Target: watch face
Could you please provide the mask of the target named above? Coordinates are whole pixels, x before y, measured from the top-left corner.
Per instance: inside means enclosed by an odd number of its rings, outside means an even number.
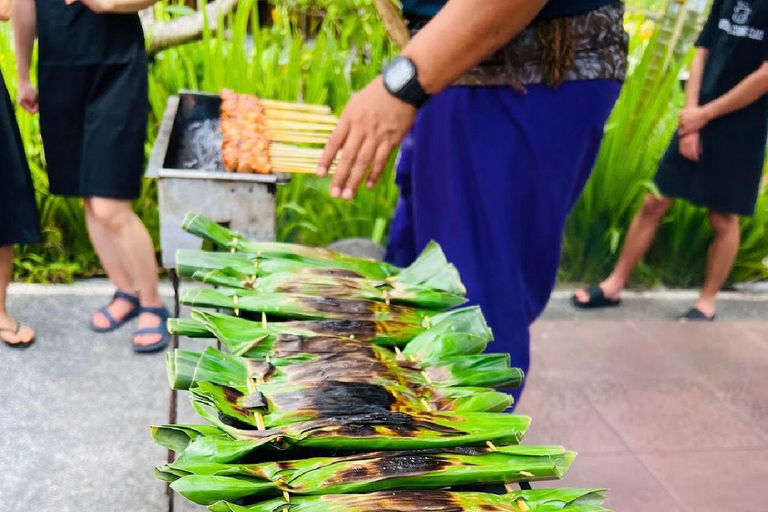
[[[394,91],[399,91],[414,77],[415,71],[414,67],[410,61],[398,58],[391,63],[384,76],[385,79],[389,88]]]

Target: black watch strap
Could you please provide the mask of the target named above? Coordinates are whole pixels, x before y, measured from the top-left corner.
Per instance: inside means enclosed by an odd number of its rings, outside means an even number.
[[[415,64],[409,58],[402,56],[398,56],[383,69],[385,87],[390,94],[411,105],[418,109],[422,107],[431,97],[423,88],[418,80],[418,73]],[[393,87],[388,79],[388,74],[392,71],[394,67],[405,65],[411,68],[411,76],[406,82]]]
[[[406,101],[418,109],[420,109],[430,99],[430,95],[424,90],[418,81],[417,77],[415,77],[403,87],[401,91],[402,96],[408,98]]]

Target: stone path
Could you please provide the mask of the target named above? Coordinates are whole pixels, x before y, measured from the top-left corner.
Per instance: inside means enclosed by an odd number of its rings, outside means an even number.
[[[567,292],[559,292],[541,323],[534,327],[533,367],[519,411],[534,417],[527,443],[560,444],[581,452],[565,481],[565,485],[611,487],[609,506],[618,512],[720,512],[753,512],[764,509],[768,500],[768,370],[768,302],[735,295],[721,305],[721,322],[710,325],[681,325],[664,320],[688,306],[690,296],[642,297],[629,299],[625,308],[604,313],[575,314],[567,304]],[[167,421],[169,396],[162,355],[135,356],[129,347],[131,329],[96,337],[86,327],[89,312],[108,301],[107,287],[15,287],[9,301],[14,314],[37,327],[39,342],[27,350],[13,350],[0,344],[0,505],[1,512],[80,512],[84,510],[119,512],[168,512],[169,504],[163,484],[153,479],[152,468],[165,460],[166,453],[151,442],[148,426]],[[184,403],[179,412],[181,422],[198,421]],[[201,510],[176,499],[175,512]],[[201,349],[200,341],[182,340],[184,348]]]

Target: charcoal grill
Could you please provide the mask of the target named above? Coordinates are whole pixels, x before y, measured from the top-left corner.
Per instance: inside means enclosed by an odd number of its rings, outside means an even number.
[[[170,96],[148,164],[146,176],[157,179],[162,253],[162,266],[170,271],[174,290],[174,318],[180,314],[179,293],[180,282],[175,271],[175,255],[178,249],[201,249],[201,239],[183,231],[182,224],[185,216],[190,210],[206,215],[215,221],[238,231],[248,238],[257,241],[271,241],[275,239],[276,209],[276,186],[290,182],[290,176],[283,174],[258,175],[224,172],[220,141],[216,136],[221,102],[218,95],[182,90],[178,96]],[[169,423],[177,423],[177,392],[172,390],[169,407]],[[175,335],[171,342],[170,350],[178,348],[179,340]],[[169,507],[173,507],[173,495],[168,488]],[[174,455],[170,450],[167,458],[171,463]]]
[[[146,176],[157,179],[163,268],[175,269],[175,254],[178,249],[200,249],[201,240],[183,231],[181,227],[184,216],[191,210],[205,215],[218,222],[242,233],[245,237],[257,241],[270,241],[275,239],[276,206],[275,201],[276,186],[290,182],[287,174],[262,175],[224,172],[220,143],[212,130],[218,127],[220,100],[218,95],[187,91],[183,91],[169,99],[148,165]]]

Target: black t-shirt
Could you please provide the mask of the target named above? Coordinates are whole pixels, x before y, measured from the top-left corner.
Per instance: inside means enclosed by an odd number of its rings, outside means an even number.
[[[37,32],[39,44],[39,64],[44,65],[81,65],[116,64],[129,62],[144,49],[144,39],[143,32],[138,14],[99,14],[95,13],[79,2],[67,6],[63,0],[36,0],[37,16]]]
[[[768,58],[768,0],[715,0],[711,13],[695,45],[709,49],[701,89],[701,105],[726,93],[750,74],[757,70]]]

